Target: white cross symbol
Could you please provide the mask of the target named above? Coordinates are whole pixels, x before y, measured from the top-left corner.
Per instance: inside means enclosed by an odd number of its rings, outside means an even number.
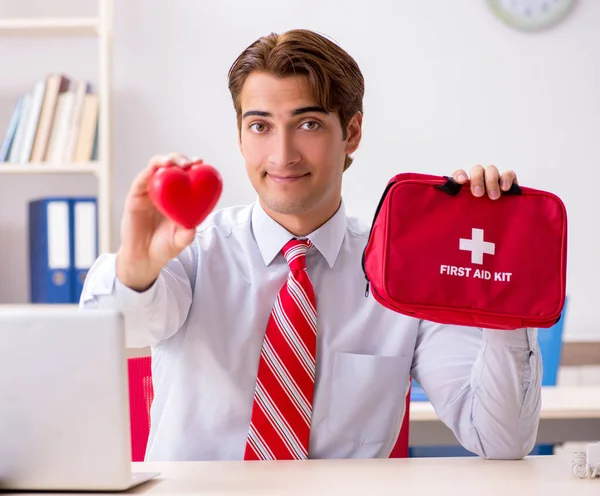
[[[483,253],[487,254],[494,255],[495,251],[495,243],[488,242],[484,242],[484,233],[483,229],[472,228],[472,239],[468,239],[460,238],[460,250],[471,251],[471,263],[476,264],[483,264]]]

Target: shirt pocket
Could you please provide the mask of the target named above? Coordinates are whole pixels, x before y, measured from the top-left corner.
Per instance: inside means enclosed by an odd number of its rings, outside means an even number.
[[[363,444],[383,442],[397,434],[400,420],[404,410],[404,405],[412,359],[405,356],[392,356],[370,355],[340,352],[334,356],[332,384],[328,417],[328,428],[334,434],[351,441]]]

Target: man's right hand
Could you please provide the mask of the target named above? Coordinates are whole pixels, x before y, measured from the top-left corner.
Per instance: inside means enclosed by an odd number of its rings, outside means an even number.
[[[150,287],[158,277],[163,267],[172,259],[181,253],[194,240],[195,230],[183,228],[161,214],[152,203],[148,193],[148,181],[156,169],[170,163],[183,166],[191,162],[188,158],[179,154],[173,154],[166,156],[156,156],[151,159],[146,169],[139,173],[133,182],[126,199],[121,224],[121,243],[117,253],[116,274],[121,283],[136,291],[144,291]]]

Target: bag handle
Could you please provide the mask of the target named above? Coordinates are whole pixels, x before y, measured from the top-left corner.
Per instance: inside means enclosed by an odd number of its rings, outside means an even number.
[[[447,176],[443,176],[447,181],[442,185],[435,185],[435,188],[440,190],[452,196],[456,196],[462,189],[462,185],[454,180],[453,178]],[[513,182],[510,189],[501,193],[504,195],[521,195],[522,191],[519,185]]]

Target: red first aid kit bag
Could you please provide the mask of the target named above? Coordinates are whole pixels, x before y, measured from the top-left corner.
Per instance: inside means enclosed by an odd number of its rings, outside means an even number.
[[[524,327],[549,328],[559,320],[565,299],[567,235],[567,216],[564,204],[556,195],[515,184],[497,200],[472,195],[468,182],[462,186],[449,177],[412,173],[397,174],[390,180],[378,205],[362,261],[368,289],[379,303],[402,314],[439,323],[509,330]]]

